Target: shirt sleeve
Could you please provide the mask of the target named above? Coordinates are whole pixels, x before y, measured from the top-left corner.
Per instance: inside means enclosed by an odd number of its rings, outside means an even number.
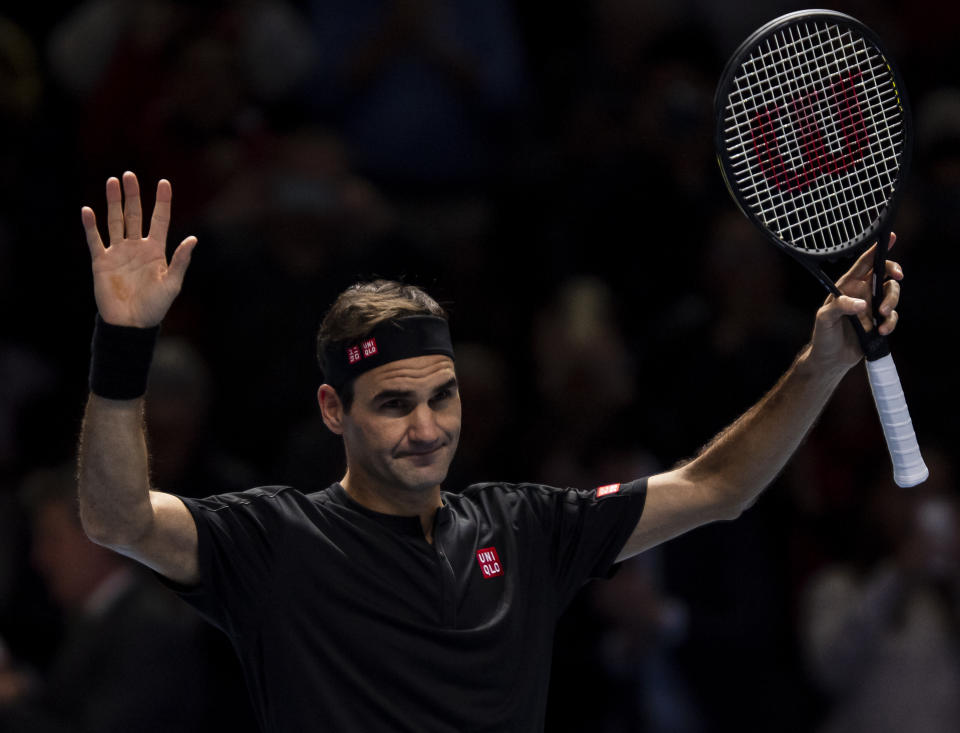
[[[161,581],[199,611],[203,617],[235,639],[243,638],[256,623],[265,600],[269,598],[284,531],[282,526],[285,507],[283,497],[286,487],[263,487],[241,492],[214,496],[203,499],[180,497],[192,515],[197,526],[200,581],[196,586],[184,586],[161,577]]]
[[[629,483],[615,484],[591,490],[541,488],[534,493],[536,509],[546,527],[551,544],[550,557],[560,608],[564,608],[587,580],[608,576],[617,557],[639,521],[645,504],[647,480],[643,478]]]

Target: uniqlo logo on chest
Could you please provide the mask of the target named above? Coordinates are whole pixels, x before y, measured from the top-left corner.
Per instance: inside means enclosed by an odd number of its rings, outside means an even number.
[[[347,347],[347,358],[349,364],[354,364],[361,360],[361,353],[359,347],[355,346]]]
[[[366,340],[361,343],[362,353],[363,357],[366,358],[371,356],[377,353],[377,347],[375,339],[371,338],[371,339]]]
[[[491,546],[491,547],[481,549],[477,551],[476,556],[483,576],[487,579],[503,575],[503,567],[500,561],[496,548]]]

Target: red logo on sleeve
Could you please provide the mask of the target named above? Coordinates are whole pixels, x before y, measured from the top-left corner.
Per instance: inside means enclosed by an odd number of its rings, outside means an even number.
[[[620,482],[599,487],[596,490],[596,496],[598,499],[608,495],[614,494],[618,492],[621,486]]]
[[[492,547],[485,548],[478,550],[476,554],[479,565],[484,577],[488,579],[498,576],[503,575],[503,567],[498,556],[496,548]]]

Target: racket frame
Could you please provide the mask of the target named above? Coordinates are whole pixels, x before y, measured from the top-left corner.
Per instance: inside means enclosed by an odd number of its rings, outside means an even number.
[[[754,31],[730,57],[720,78],[714,100],[716,120],[715,145],[719,166],[726,186],[737,205],[770,242],[786,252],[806,269],[835,297],[841,294],[835,283],[823,270],[822,263],[860,255],[875,241],[876,247],[873,263],[873,328],[868,332],[857,316],[849,316],[865,355],[870,384],[893,465],[895,483],[904,488],[924,482],[929,474],[919,449],[901,386],[886,337],[879,334],[877,326],[884,320],[879,310],[886,278],[886,257],[891,230],[890,223],[903,195],[913,155],[914,137],[909,103],[899,70],[877,35],[862,23],[849,15],[825,9],[806,9],[779,16]],[[726,111],[732,83],[744,62],[765,39],[783,29],[803,21],[826,22],[850,28],[874,46],[892,76],[903,125],[899,164],[892,191],[878,219],[854,241],[844,247],[826,252],[804,251],[783,240],[756,215],[728,175],[728,166],[733,167],[726,144]]]
[[[807,269],[829,293],[839,297],[839,291],[833,279],[823,270],[822,263],[858,256],[876,241],[877,248],[874,256],[873,317],[875,325],[883,322],[883,316],[878,312],[883,296],[886,257],[891,229],[890,223],[902,198],[913,157],[914,135],[909,103],[900,71],[876,33],[852,16],[828,9],[807,9],[784,14],[764,24],[743,41],[729,59],[720,77],[714,100],[716,125],[715,141],[718,163],[725,185],[738,206],[771,243],[783,250]],[[877,50],[892,76],[902,114],[903,140],[895,186],[881,215],[875,223],[850,244],[838,251],[824,252],[802,251],[781,238],[767,226],[751,208],[739,188],[733,184],[727,170],[734,168],[726,145],[725,128],[726,112],[732,84],[744,62],[764,40],[787,27],[806,22],[822,21],[849,28],[867,40]],[[875,328],[867,332],[857,317],[850,317],[867,360],[872,361],[891,353],[886,337],[880,335]]]

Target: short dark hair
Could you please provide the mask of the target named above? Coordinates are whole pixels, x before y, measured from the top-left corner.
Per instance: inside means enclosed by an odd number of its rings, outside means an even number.
[[[373,329],[383,322],[414,315],[433,315],[449,320],[447,312],[439,303],[419,287],[396,281],[383,279],[357,283],[344,290],[333,303],[322,320],[317,337],[317,355],[322,369],[324,352],[332,345],[345,345],[359,341],[370,334]],[[337,392],[346,412],[350,409],[354,396],[353,379],[337,388]]]

